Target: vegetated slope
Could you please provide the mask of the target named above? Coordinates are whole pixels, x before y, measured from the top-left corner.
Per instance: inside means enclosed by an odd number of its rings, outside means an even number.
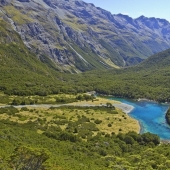
[[[50,87],[50,91],[53,88],[55,92],[55,86],[57,89],[57,82],[59,82],[59,80],[57,80],[57,75],[52,67],[53,63],[48,59],[49,66],[46,64],[48,63],[44,64],[36,56],[29,52],[27,48],[23,43],[19,35],[11,28],[9,24],[2,20],[0,20],[0,73],[1,71],[0,78],[0,90],[4,91],[8,94],[16,94],[20,95],[29,94],[37,94],[41,95],[49,93],[48,92],[48,87]],[[42,57],[41,60],[45,59],[47,59]]]
[[[137,68],[143,70],[141,69],[154,70],[165,69],[169,69],[170,67],[170,49],[163,51],[154,55],[150,57],[146,60],[136,67]]]
[[[170,28],[170,23],[164,19],[154,18],[147,18],[143,16],[136,19],[133,19],[126,15],[118,14],[120,15],[113,15],[109,12],[100,8],[96,7],[92,4],[86,3],[80,0],[26,0],[28,1],[16,0],[12,1],[8,0],[4,0],[0,2],[1,6],[1,15],[4,19],[9,21],[20,35],[25,44],[35,53],[40,56],[44,54],[53,60],[53,62],[60,65],[64,69],[74,72],[91,70],[96,68],[101,69],[114,67],[118,66],[122,67],[139,63],[144,59],[155,53],[166,49],[170,47],[170,36],[169,32]]]
[[[86,87],[89,90],[94,90],[102,94],[113,95],[117,97],[138,98],[146,98],[162,102],[170,102],[170,86],[169,88],[170,80],[170,49],[165,51],[161,52],[150,57],[142,63],[136,66],[128,68],[120,69],[112,69],[104,71],[96,71],[84,73],[85,74],[76,75],[70,79],[67,77],[69,81],[73,81],[79,89],[82,88],[82,89]]]
[[[45,109],[43,110],[27,108],[18,109],[11,107],[7,108],[0,108],[1,119],[0,122],[0,158],[1,162],[0,167],[2,169],[15,169],[18,165],[21,167],[37,167],[37,160],[40,166],[43,162],[42,169],[53,170],[57,170],[61,169],[68,170],[81,170],[79,169],[88,170],[108,170],[124,168],[125,169],[139,169],[139,167],[144,167],[147,169],[155,169],[159,167],[166,169],[170,168],[169,161],[170,157],[169,152],[170,149],[168,145],[163,144],[159,145],[160,141],[159,137],[150,133],[142,134],[138,134],[134,132],[130,132],[126,134],[119,133],[119,134],[112,133],[108,134],[99,130],[96,117],[93,119],[89,119],[88,116],[92,117],[94,113],[102,114],[99,108],[67,107]],[[74,114],[76,115],[70,119],[66,119],[68,115],[63,113]],[[102,108],[109,116],[112,111],[106,108]],[[126,120],[122,116],[122,121],[126,122]],[[113,123],[117,120],[112,119]],[[5,118],[9,118],[6,121]]]

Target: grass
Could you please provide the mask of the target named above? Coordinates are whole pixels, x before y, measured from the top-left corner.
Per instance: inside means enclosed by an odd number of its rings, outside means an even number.
[[[117,134],[121,131],[121,132],[126,133],[130,131],[134,131],[139,132],[139,124],[133,119],[124,113],[119,109],[114,110],[109,108],[101,107],[102,108],[96,107],[74,107],[74,106],[55,108],[50,109],[48,108],[33,108],[30,106],[27,111],[23,111],[22,109],[18,109],[20,113],[16,113],[12,115],[6,114],[8,113],[0,114],[0,119],[7,119],[14,122],[20,123],[22,124],[30,122],[28,121],[37,122],[38,122],[44,125],[42,126],[59,126],[62,130],[66,130],[67,125],[68,126],[69,122],[76,122],[81,118],[84,116],[88,119],[93,123],[97,125],[96,126],[99,130],[101,132],[105,133],[110,134],[113,132]],[[96,120],[100,120],[101,123],[95,123]],[[111,127],[108,126],[108,124],[111,124]]]
[[[81,49],[76,45],[74,44],[72,44],[72,47],[82,56],[83,56],[84,59],[89,63],[88,68],[83,68],[87,70],[87,69],[89,70],[93,68],[96,68],[102,70],[109,67],[109,66],[106,67],[107,64],[105,62],[105,64],[104,66],[101,62],[101,59],[94,53],[87,48]]]
[[[63,46],[59,45],[61,44],[56,44],[56,49],[60,50],[64,50]]]
[[[33,22],[33,19],[27,16],[26,14],[22,13],[14,7],[12,6],[5,6],[5,8],[4,6],[5,10],[12,19],[14,21],[21,25],[29,22]]]
[[[110,58],[105,58],[107,59],[103,58],[101,59],[104,60],[105,63],[110,66],[114,68],[120,68],[120,67],[116,65],[112,62]]]
[[[0,92],[0,106],[3,105],[8,104],[10,100],[8,95],[3,94],[5,93]]]
[[[87,26],[84,24],[80,24],[78,20],[79,19],[72,17],[74,18],[69,19],[71,18],[64,19],[63,22],[68,25],[75,30],[80,31],[80,30],[83,31],[87,31]]]
[[[36,101],[35,105],[36,104],[48,104],[41,107],[31,106],[31,104],[28,108],[24,107],[18,109],[19,113],[8,114],[10,112],[0,114],[0,119],[7,119],[11,121],[23,124],[30,121],[34,122],[38,121],[39,122],[43,122],[44,126],[56,126],[55,121],[59,122],[60,129],[65,130],[69,122],[75,122],[79,121],[80,117],[84,116],[97,126],[100,132],[110,134],[113,132],[117,134],[117,133],[121,132],[126,133],[130,131],[134,131],[139,132],[140,128],[138,122],[126,114],[121,111],[123,110],[116,108],[117,109],[111,108],[107,108],[106,105],[107,103],[116,104],[121,102],[112,100],[102,97],[96,97],[95,99],[87,101],[76,101],[76,95],[67,94],[49,95],[44,97],[38,96],[29,96],[25,97],[21,96],[8,96],[2,93],[1,92],[0,99],[5,97],[9,104],[15,99],[17,101]],[[61,101],[61,98],[63,102],[58,102],[62,104],[71,102],[68,106],[64,106],[50,109],[48,105],[49,104],[57,104],[57,101]],[[60,123],[64,120],[68,120],[64,123]],[[99,120],[100,123],[94,123]],[[98,132],[94,132],[95,135]],[[89,107],[92,106],[94,107]]]

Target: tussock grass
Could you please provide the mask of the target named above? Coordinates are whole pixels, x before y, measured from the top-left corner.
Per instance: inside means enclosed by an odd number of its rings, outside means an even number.
[[[14,7],[12,6],[6,6],[4,7],[9,16],[14,20],[12,21],[14,21],[21,25],[29,22],[33,22],[33,19],[29,17],[28,16],[28,15],[22,13]]]

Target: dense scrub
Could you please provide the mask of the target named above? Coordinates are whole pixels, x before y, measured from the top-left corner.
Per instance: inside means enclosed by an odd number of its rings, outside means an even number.
[[[160,144],[160,140],[158,136],[150,133],[140,134],[131,131],[125,134],[121,133],[121,132],[115,134],[113,130],[110,134],[102,131],[98,127],[104,122],[102,122],[94,115],[94,119],[89,119],[88,115],[93,115],[94,113],[99,111],[106,112],[110,116],[110,110],[115,108],[102,107],[101,111],[98,107],[93,108],[71,107],[67,107],[55,108],[53,107],[47,110],[40,110],[25,108],[20,109],[6,108],[7,111],[4,110],[4,115],[0,121],[0,169],[15,169],[18,165],[22,169],[25,167],[33,167],[39,169],[56,170],[60,169],[71,170],[90,170],[105,170],[118,169],[122,168],[127,170],[136,169],[170,169],[169,155],[170,149],[168,144]],[[68,117],[68,113],[73,114],[74,112],[75,116]],[[10,109],[12,113],[9,114]],[[91,114],[89,113],[93,111],[93,114]]]
[[[165,117],[168,124],[170,125],[170,109],[168,109],[166,113],[166,116]]]

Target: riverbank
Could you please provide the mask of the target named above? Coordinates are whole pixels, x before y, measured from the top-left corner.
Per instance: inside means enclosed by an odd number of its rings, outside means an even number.
[[[170,138],[170,128],[167,123],[165,119],[165,115],[169,106],[167,104],[163,104],[153,101],[143,100],[137,101],[125,99],[121,99],[121,102],[123,102],[133,106],[136,108],[130,113],[130,117],[131,116],[140,122],[140,125],[141,129],[140,133],[144,133],[149,132],[155,134],[157,134],[161,139],[162,140],[169,140]]]
[[[87,101],[73,103],[70,105],[79,106],[88,106],[92,108],[94,106],[100,106],[98,107],[106,106],[106,103],[112,103],[113,106],[115,106],[117,113],[118,114],[104,114],[103,110],[98,113],[93,115],[94,117],[100,120],[102,120],[102,122],[106,122],[104,124],[106,125],[102,126],[104,125],[99,125],[101,130],[106,133],[109,133],[114,132],[117,134],[121,132],[122,133],[127,133],[130,131],[134,131],[137,133],[141,132],[140,131],[140,127],[139,122],[128,114],[129,113],[134,109],[134,107],[130,105],[123,103],[122,103],[119,101],[102,98],[98,97],[98,102],[85,102]],[[110,121],[111,125],[112,123],[111,127],[108,126],[108,122],[107,124],[106,121]],[[102,101],[102,104],[99,102]]]
[[[51,107],[71,106],[84,107],[93,107],[97,106],[101,107],[102,106],[106,106],[108,102],[109,103],[116,107],[116,109],[118,112],[118,113],[122,114],[122,116],[118,117],[120,116],[113,115],[111,116],[116,116],[116,120],[121,120],[116,123],[118,124],[114,124],[116,125],[111,127],[113,128],[107,127],[107,123],[106,122],[106,126],[102,127],[102,130],[108,133],[109,130],[113,131],[117,133],[119,132],[119,129],[122,129],[122,132],[134,131],[139,133],[140,131],[140,127],[139,122],[128,114],[129,113],[134,109],[134,107],[130,105],[123,103],[122,103],[119,101],[107,99],[107,98],[98,97],[94,100],[86,101],[80,101],[72,103],[64,104],[43,104],[27,105],[23,105],[13,106],[16,108],[20,109],[24,107],[30,108],[41,109],[48,109]],[[99,118],[104,122],[106,118],[106,116],[102,115],[97,115],[95,116]],[[0,106],[0,108],[7,107],[11,106],[9,105],[5,106]],[[122,117],[123,116],[124,119],[126,117],[126,118],[123,124],[122,123],[123,120]],[[125,117],[122,113],[122,112],[126,113],[126,115]]]
[[[83,101],[72,103],[69,105],[80,106],[88,106],[90,107],[95,106],[99,106],[106,105],[106,103],[110,103],[115,107],[117,108],[115,109],[119,109],[123,112],[126,113],[129,118],[130,120],[131,118],[131,125],[127,125],[126,123],[126,127],[129,129],[131,129],[132,126],[134,128],[132,129],[138,133],[142,132],[141,131],[141,126],[139,121],[129,115],[129,114],[134,108],[134,106],[124,103],[123,103],[119,101],[107,99],[107,98],[98,97],[97,96],[96,101]]]
[[[131,126],[135,126],[136,128],[136,132],[139,133],[141,132],[141,125],[139,121],[129,115],[129,114],[132,110],[133,112],[134,106],[124,103],[120,103],[118,104],[114,104],[115,107],[120,109],[125,113],[132,119],[134,120],[134,124]]]
[[[68,105],[83,106],[106,106],[107,103],[110,103],[117,108],[121,109],[124,113],[128,113],[127,114],[131,112],[134,108],[132,105],[129,105],[125,103],[123,103],[119,101],[107,99],[107,98],[98,97],[93,101],[82,101],[71,103]]]
[[[131,112],[134,108],[132,105],[130,105],[123,103],[117,103],[112,105],[116,106],[115,107],[120,109],[127,114]]]

